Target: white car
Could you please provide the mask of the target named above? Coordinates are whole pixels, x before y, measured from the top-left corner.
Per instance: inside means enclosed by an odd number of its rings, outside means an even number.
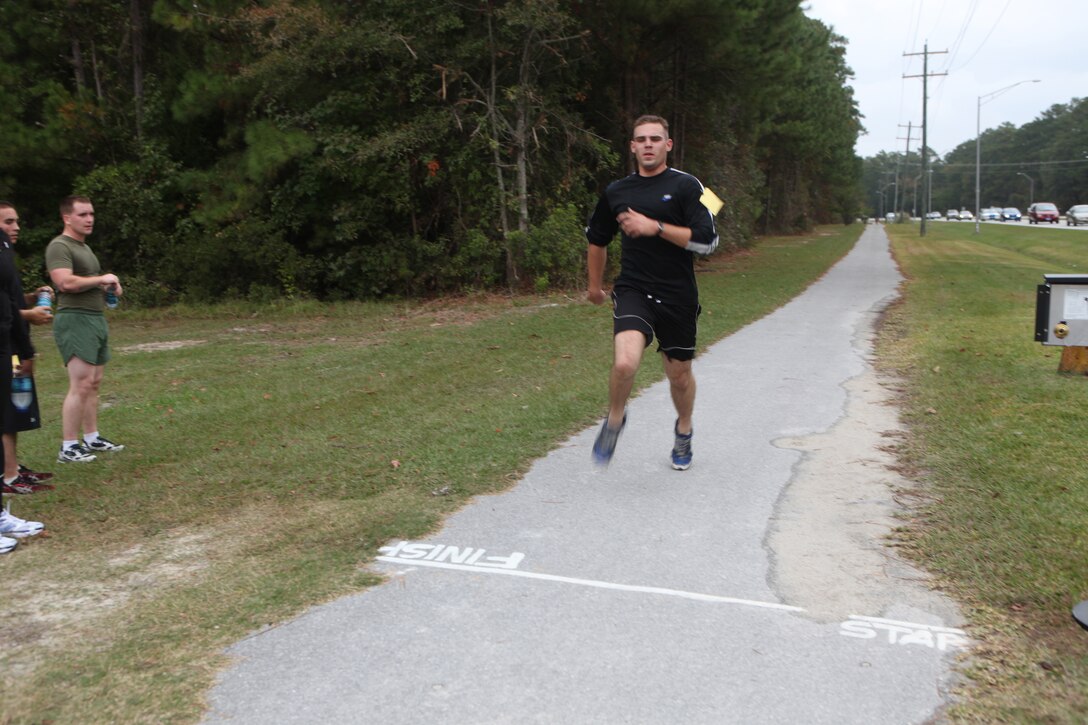
[[[937,211],[931,211],[927,213],[926,218],[930,220],[937,220],[942,218],[941,212]]]
[[[1002,217],[1002,209],[990,207],[992,208],[985,208],[980,210],[979,219],[987,221],[1000,221]]]
[[[1088,225],[1088,205],[1074,205],[1065,213],[1067,226],[1073,226]]]
[[[960,210],[957,217],[961,220],[965,220],[970,221],[974,220],[974,216],[972,212],[968,210]]]
[[[946,216],[948,220],[955,220],[959,219],[959,212],[955,209],[950,209],[946,211]]]

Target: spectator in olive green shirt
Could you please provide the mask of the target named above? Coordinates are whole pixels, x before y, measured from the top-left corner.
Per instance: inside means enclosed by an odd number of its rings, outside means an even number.
[[[86,237],[93,233],[94,209],[88,197],[70,196],[61,201],[60,210],[64,228],[62,234],[51,241],[46,250],[46,264],[58,296],[54,327],[54,337],[68,372],[69,388],[62,407],[62,446],[58,456],[58,462],[87,462],[95,460],[97,452],[118,451],[124,447],[99,435],[97,417],[99,391],[105,364],[109,361],[108,328],[104,314],[104,293],[110,289],[119,298],[124,292],[117,275],[103,274],[97,258],[86,243]]]

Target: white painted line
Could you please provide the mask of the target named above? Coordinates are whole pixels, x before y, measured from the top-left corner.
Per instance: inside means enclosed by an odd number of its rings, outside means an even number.
[[[907,627],[913,629],[924,629],[939,632],[943,632],[961,635],[966,635],[965,631],[960,629],[909,622],[857,615],[849,615],[849,619],[889,625]]]
[[[553,575],[510,569],[485,569],[478,566],[462,565],[416,559],[404,559],[395,557],[377,556],[377,560],[390,563],[464,571],[480,574],[493,574],[572,584],[610,590],[664,595],[705,602],[733,604],[791,612],[805,612],[803,608],[771,602],[765,602],[684,591],[658,587],[620,584],[595,580]]]
[[[523,552],[486,556],[485,549],[407,541],[401,541],[380,548],[376,560],[410,567],[397,573],[404,574],[419,566],[482,574],[496,574],[617,591],[662,595],[703,602],[730,604],[795,613],[805,613],[805,608],[772,602],[767,602],[678,590],[660,587],[622,584],[603,581],[525,571],[518,568],[526,558]],[[858,615],[849,615],[839,626],[839,634],[846,637],[883,641],[891,645],[918,645],[943,651],[969,646],[970,641],[963,630],[953,628]]]

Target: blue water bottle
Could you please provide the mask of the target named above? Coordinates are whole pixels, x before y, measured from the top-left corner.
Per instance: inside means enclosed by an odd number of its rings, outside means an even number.
[[[115,292],[116,286],[112,284],[105,287],[105,303],[108,308],[113,309],[118,306],[118,298]]]
[[[33,385],[31,377],[21,373],[17,373],[12,377],[11,388],[11,400],[16,409],[20,411],[26,411],[30,406],[33,401]]]
[[[40,307],[51,308],[52,306],[52,293],[47,289],[43,289],[38,292],[36,303],[36,306]]]

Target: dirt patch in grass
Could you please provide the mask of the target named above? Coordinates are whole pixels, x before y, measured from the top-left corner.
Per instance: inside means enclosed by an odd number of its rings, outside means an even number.
[[[174,340],[176,341],[154,342],[131,345],[117,348],[117,351],[122,353],[153,352],[171,350],[205,344],[206,340]]]
[[[5,603],[4,626],[0,628],[0,652],[4,652],[4,689],[9,690],[12,680],[35,670],[55,651],[63,651],[81,639],[101,640],[109,634],[98,624],[106,617],[120,610],[137,597],[154,595],[181,581],[190,581],[206,567],[208,551],[213,539],[211,533],[186,531],[169,534],[113,552],[96,551],[90,554],[68,558],[64,568],[44,571],[32,567],[21,575],[5,576]],[[45,542],[28,541],[29,548]]]

